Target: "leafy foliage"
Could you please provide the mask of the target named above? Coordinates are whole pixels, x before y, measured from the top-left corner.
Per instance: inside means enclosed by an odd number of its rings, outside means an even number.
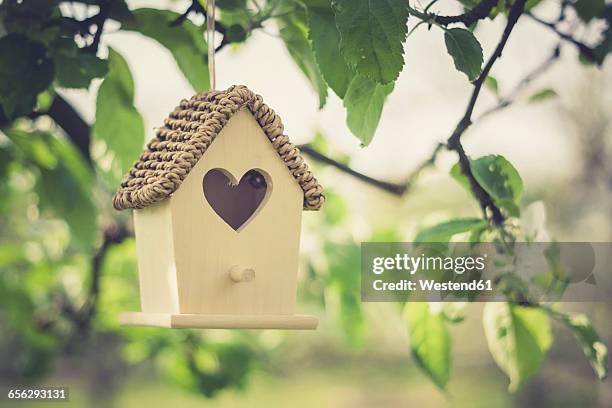
[[[94,127],[94,134],[106,143],[108,149],[115,154],[120,168],[121,174],[125,174],[139,155],[144,144],[144,126],[142,118],[134,106],[134,83],[127,62],[115,51],[109,48],[109,64],[112,69],[104,80],[98,92],[96,103],[96,121]]]
[[[64,38],[60,38],[54,41],[54,46],[52,50],[54,64],[56,73],[55,80],[58,86],[64,88],[88,88],[92,80],[96,78],[103,78],[108,72],[108,61],[99,58],[95,55],[79,48],[73,41]]]
[[[96,78],[102,78],[108,73],[108,66],[107,61],[90,54],[79,56],[75,53],[60,53],[54,59],[57,69],[56,79],[60,87],[67,88],[88,88],[92,80]]]
[[[319,107],[322,108],[325,104],[327,97],[327,85],[320,72],[317,64],[315,60],[315,55],[309,44],[307,27],[303,20],[293,17],[285,17],[280,20],[281,27],[280,34],[291,56],[298,66],[306,76],[319,96]]]
[[[520,306],[507,303],[486,303],[484,311],[483,322],[488,345],[494,359],[498,365],[510,379],[509,389],[512,391],[517,389],[530,378],[537,373],[552,342],[550,326],[546,313],[539,309]]]
[[[578,0],[572,4],[579,17],[586,23],[599,16],[604,12],[605,8],[605,0]]]
[[[550,88],[545,88],[533,94],[529,97],[529,102],[533,103],[535,102],[539,102],[552,98],[556,97],[557,95],[556,91]]]
[[[408,11],[404,0],[383,0],[379,1],[359,0],[333,0],[333,5],[336,18],[336,23],[341,35],[340,49],[347,62],[356,68],[359,73],[377,82],[385,84],[396,80],[404,64],[403,55],[403,44],[406,38]]]
[[[219,0],[216,4],[220,9],[225,10],[237,10],[241,9],[246,8],[247,4],[247,0]]]
[[[74,244],[89,249],[94,243],[97,228],[95,224],[96,210],[91,199],[92,183],[92,177],[90,170],[72,146],[59,140],[49,133],[41,131],[26,132],[16,129],[5,130],[5,132],[23,156],[24,161],[35,168],[38,173],[36,188],[40,201],[41,210],[50,210],[67,222],[74,237]]]
[[[453,59],[456,69],[466,74],[469,80],[472,81],[476,79],[480,73],[483,60],[483,53],[481,45],[473,34],[468,30],[460,28],[445,29],[444,38],[447,50]]]
[[[485,220],[478,218],[467,218],[465,219],[456,219],[444,222],[422,230],[417,234],[414,240],[416,242],[447,242],[455,235],[468,232],[481,230],[487,227],[487,224]]]
[[[416,361],[437,386],[444,390],[449,379],[451,360],[451,340],[446,320],[441,309],[435,313],[427,302],[412,302],[405,305],[405,314],[408,322],[412,353]]]
[[[196,26],[190,21],[184,21],[180,26],[174,26],[170,24],[179,17],[178,13],[164,10],[144,8],[133,11],[133,19],[122,25],[123,30],[135,31],[153,39],[169,50],[183,73],[193,88],[198,92],[208,90],[210,85],[207,63],[207,46],[203,38],[203,30]]]
[[[498,206],[507,210],[510,215],[514,216],[518,216],[520,212],[519,207],[520,200],[523,194],[523,182],[518,172],[510,162],[500,155],[488,155],[471,161],[470,165],[473,175],[478,182],[484,189],[495,201]],[[463,175],[457,163],[450,171],[451,176],[467,189],[470,189],[469,183],[465,175]]]
[[[11,118],[26,114],[32,111],[35,105],[37,95],[44,90],[51,84],[54,74],[54,68],[52,60],[48,55],[43,44],[31,40],[20,34],[10,34],[0,39],[0,80],[0,101],[5,115]]]
[[[592,325],[589,318],[583,314],[564,313],[550,308],[543,309],[548,312],[553,317],[558,319],[572,331],[576,339],[590,363],[597,377],[602,380],[606,378],[608,374],[608,348],[602,341]]]
[[[347,65],[341,55],[339,46],[340,42],[340,34],[336,26],[333,12],[329,9],[325,9],[311,8],[308,13],[309,27],[309,37],[311,41],[314,54],[319,68],[325,80],[329,86],[340,98],[344,98],[352,78],[356,75],[354,69]]]
[[[361,75],[355,75],[350,83],[344,99],[344,104],[347,110],[347,125],[361,142],[363,146],[367,146],[372,140],[380,118],[386,97],[393,89],[393,84],[381,85],[370,79]]]
[[[253,352],[243,344],[230,342],[214,342],[206,341],[193,332],[188,332],[174,341],[183,340],[171,347],[165,348],[159,357],[161,365],[165,367],[170,380],[179,386],[190,391],[194,391],[208,397],[213,397],[221,390],[230,386],[243,388],[248,374],[252,366]],[[172,348],[177,347],[180,353],[175,353]]]
[[[497,96],[499,95],[499,87],[497,79],[495,77],[488,75],[485,79],[485,86],[489,89]]]
[[[600,65],[602,65],[609,54],[612,53],[612,5],[607,4],[600,15],[597,16],[597,18],[605,20],[607,26],[606,30],[602,34],[602,38],[600,42],[594,48],[594,52],[595,62]]]
[[[517,170],[503,156],[497,155],[490,155],[478,159],[471,162],[471,167],[476,179],[485,189],[489,193],[497,200],[510,200],[517,204],[520,200],[523,193],[523,182]]]

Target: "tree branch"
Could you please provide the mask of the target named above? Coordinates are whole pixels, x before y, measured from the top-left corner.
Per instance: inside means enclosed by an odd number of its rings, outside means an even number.
[[[200,4],[198,0],[192,0],[192,2],[188,8],[175,20],[169,25],[173,26],[177,26],[183,23],[187,18],[191,12],[203,15],[207,20],[208,16],[205,8]],[[214,26],[217,32],[223,35],[225,40],[225,35],[227,31],[227,27],[222,23],[216,20]]]
[[[175,20],[169,25],[176,26],[181,24],[187,19],[188,15],[192,12],[203,15],[206,20],[208,19],[208,15],[205,7],[200,4],[198,0],[192,0],[192,2],[188,8]],[[222,23],[216,20],[215,19],[214,26],[215,30],[222,35],[222,39],[219,45],[215,49],[215,53],[216,53],[232,42],[228,39],[227,32],[227,27]]]
[[[560,57],[560,45],[557,45],[553,50],[549,57],[546,59],[519,81],[511,92],[507,95],[499,99],[497,104],[491,107],[480,114],[476,120],[480,120],[487,116],[505,108],[511,105],[522,90],[542,74],[548,70]]]
[[[522,79],[518,83],[508,95],[499,99],[498,103],[488,109],[471,122],[474,123],[489,115],[493,114],[510,106],[521,91],[538,77],[549,69],[558,59],[560,55],[559,45],[553,51],[550,56]],[[438,143],[431,153],[430,157],[421,163],[411,174],[408,178],[408,187],[412,187],[416,182],[418,175],[426,168],[435,164],[436,159],[442,148],[446,147],[446,143]],[[405,190],[408,192],[409,188]]]
[[[571,35],[560,31],[557,26],[557,23],[549,22],[543,20],[536,16],[531,13],[527,13],[526,15],[536,22],[548,28],[554,32],[561,39],[566,42],[570,43],[576,47],[582,55],[590,61],[598,65],[601,65],[602,61],[598,60],[598,59],[593,48],[580,41],[576,39]]]
[[[86,333],[90,327],[92,318],[96,312],[98,303],[100,288],[100,281],[102,270],[103,261],[111,246],[122,242],[132,234],[124,225],[119,226],[113,226],[108,228],[104,231],[103,242],[94,255],[92,259],[91,270],[91,280],[87,295],[85,304],[78,310],[78,319],[76,322],[80,333]]]
[[[56,94],[52,103],[46,114],[54,120],[54,122],[62,128],[67,136],[89,164],[92,164],[92,160],[90,150],[91,137],[90,132],[90,126],[70,104],[60,95]]]
[[[91,264],[91,279],[84,304],[80,307],[76,307],[72,299],[64,291],[59,291],[54,297],[53,307],[51,309],[52,313],[36,318],[36,325],[43,330],[52,330],[56,325],[61,317],[65,318],[73,324],[76,330],[72,335],[81,337],[87,334],[91,326],[91,322],[97,310],[100,288],[100,283],[103,261],[111,246],[122,242],[132,234],[125,226],[113,226],[108,228],[104,231],[103,242],[94,255]]]
[[[482,19],[487,18],[490,14],[494,7],[498,4],[498,0],[484,0],[470,10],[462,14],[455,16],[442,16],[438,15],[432,16],[435,22],[444,26],[455,23],[463,23],[467,27]]]
[[[510,35],[516,23],[523,12],[526,0],[516,0],[509,12],[508,20],[500,41],[479,76],[474,83],[474,89],[469,101],[464,115],[447,141],[447,148],[456,152],[459,157],[459,165],[462,172],[467,178],[473,194],[479,202],[484,214],[488,218],[487,210],[491,212],[491,221],[498,226],[504,223],[504,217],[501,211],[494,202],[492,198],[478,182],[472,172],[469,159],[461,143],[461,137],[472,123],[472,117],[476,102],[480,93],[482,86],[492,67],[500,57]]]
[[[389,193],[400,197],[406,194],[412,188],[421,172],[427,168],[435,164],[437,157],[440,152],[446,145],[443,143],[438,143],[432,152],[430,156],[414,169],[406,178],[405,183],[395,183],[377,179],[356,171],[345,164],[335,160],[325,155],[308,145],[302,145],[298,146],[301,152],[307,155],[314,160],[334,167],[342,172],[354,177],[358,180]]]
[[[425,22],[436,23],[445,26],[456,23],[461,23],[468,27],[480,20],[488,17],[493,9],[498,4],[498,0],[483,0],[470,10],[459,15],[449,16],[436,15],[435,13],[429,13],[426,11],[421,12],[409,6],[409,13]]]
[[[363,182],[395,195],[401,196],[407,191],[407,184],[400,184],[379,180],[359,172],[351,168],[345,164],[337,161],[321,153],[313,148],[309,145],[300,145],[299,148],[302,153],[304,153],[315,160],[333,167],[345,173],[354,177]]]
[[[90,29],[91,25],[96,25],[96,31],[93,38],[92,43],[83,49],[85,53],[86,52],[94,54],[97,54],[101,38],[103,32],[104,26],[112,8],[112,3],[116,0],[106,0],[108,1],[101,2],[99,12],[95,15],[89,18],[84,21],[88,24],[88,29]]]

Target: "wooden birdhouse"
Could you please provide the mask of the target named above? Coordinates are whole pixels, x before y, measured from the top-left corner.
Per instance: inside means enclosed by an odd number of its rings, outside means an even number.
[[[315,329],[318,323],[317,317],[295,314],[298,260],[302,210],[318,210],[324,201],[322,189],[295,147],[284,133],[281,119],[255,94],[244,86],[232,86],[228,90],[200,93],[182,102],[169,116],[124,180],[112,203],[117,210],[134,209],[134,223],[136,239],[142,312],[125,313],[120,316],[121,324],[169,327]]]

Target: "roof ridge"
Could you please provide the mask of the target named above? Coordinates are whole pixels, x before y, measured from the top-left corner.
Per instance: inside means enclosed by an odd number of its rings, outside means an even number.
[[[122,181],[121,186],[113,198],[113,207],[118,210],[144,208],[165,199],[175,192],[232,116],[243,107],[247,107],[254,117],[293,176],[304,192],[303,210],[318,210],[325,200],[323,189],[304,161],[297,147],[290,142],[288,136],[283,133],[284,128],[280,117],[264,103],[262,97],[256,94],[243,85],[234,85],[223,91],[212,91],[197,93],[188,100],[184,99],[164,121],[164,126],[158,129],[154,138],[148,142],[145,150]]]

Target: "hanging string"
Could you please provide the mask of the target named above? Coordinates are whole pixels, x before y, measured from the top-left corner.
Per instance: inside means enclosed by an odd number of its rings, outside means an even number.
[[[211,86],[211,90],[215,90],[216,88],[215,60],[215,0],[208,0],[206,5],[207,11],[206,22],[207,26],[206,37],[208,52],[208,66],[210,82]]]

